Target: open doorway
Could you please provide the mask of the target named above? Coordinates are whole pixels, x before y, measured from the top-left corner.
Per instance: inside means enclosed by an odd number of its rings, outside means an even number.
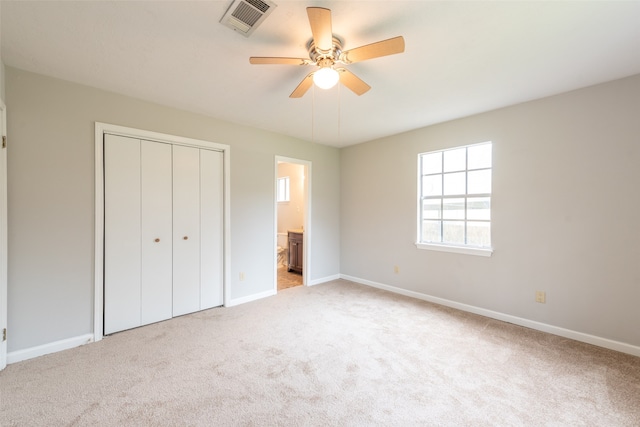
[[[275,184],[276,190],[276,224],[275,228],[276,254],[275,259],[276,281],[275,286],[277,291],[297,286],[305,285],[310,267],[308,256],[308,250],[310,230],[309,212],[310,162],[294,159],[276,156],[276,180]]]

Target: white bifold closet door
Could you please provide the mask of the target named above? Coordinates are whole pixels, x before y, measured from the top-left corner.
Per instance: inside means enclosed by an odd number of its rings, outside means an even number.
[[[167,319],[172,317],[172,242],[172,145],[141,140],[141,147],[141,247],[142,251],[141,262],[141,325],[147,324]]]
[[[224,257],[223,244],[223,214],[224,186],[223,173],[224,169],[222,152],[200,149],[200,156],[200,231],[201,235],[200,264],[201,298],[200,309],[205,309],[223,305],[223,261]]]
[[[105,306],[104,333],[109,334],[223,304],[222,244],[223,210],[223,173],[222,152],[110,135],[105,135]]]
[[[104,277],[105,281],[104,298],[105,309],[104,316],[105,334],[141,325],[141,291],[140,287],[141,275],[141,187],[140,183],[141,175],[140,161],[141,153],[139,141],[131,141],[127,138],[106,136],[104,152],[105,170],[105,231],[105,266]]]
[[[173,283],[173,315],[180,315],[200,310],[200,215],[199,203],[200,193],[200,177],[199,150],[190,147],[176,146],[173,152],[173,158],[175,170],[173,180],[174,210],[173,225],[174,258]]]
[[[222,282],[222,264],[213,260],[220,260],[222,256],[222,153],[183,146],[173,146],[174,171],[173,176],[173,232],[174,246],[173,269],[173,316],[181,315],[216,306],[222,305],[222,287],[214,285]]]

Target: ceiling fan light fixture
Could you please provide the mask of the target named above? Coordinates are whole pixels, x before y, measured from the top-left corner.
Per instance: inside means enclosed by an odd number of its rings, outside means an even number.
[[[313,76],[313,80],[316,85],[322,89],[329,89],[336,85],[339,80],[339,73],[334,69],[330,67],[324,67],[315,72]]]
[[[343,51],[342,40],[332,33],[332,22],[330,9],[319,7],[307,7],[307,13],[311,30],[312,38],[306,43],[310,59],[285,57],[249,57],[249,63],[255,64],[316,65],[318,69],[307,74],[289,96],[291,98],[301,98],[314,84],[323,89],[328,89],[334,86],[339,82],[359,96],[367,92],[371,87],[349,70],[338,65],[338,69],[334,69],[335,64],[349,64],[375,58],[401,53],[405,50],[404,38],[399,36]],[[233,0],[237,1],[261,1],[259,0]]]

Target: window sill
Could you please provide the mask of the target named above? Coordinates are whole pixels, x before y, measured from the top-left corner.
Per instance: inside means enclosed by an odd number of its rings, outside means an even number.
[[[437,251],[455,253],[464,254],[480,256],[489,257],[493,254],[493,248],[479,248],[462,246],[446,245],[442,244],[426,243],[416,243],[416,247],[420,249]]]

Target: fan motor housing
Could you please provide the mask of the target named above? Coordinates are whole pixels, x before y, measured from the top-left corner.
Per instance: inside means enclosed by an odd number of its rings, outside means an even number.
[[[342,40],[337,37],[338,36],[332,35],[332,47],[330,51],[323,51],[316,48],[313,38],[307,44],[310,59],[314,62],[317,63],[322,60],[328,58],[334,61],[334,62],[338,60],[342,51]]]

